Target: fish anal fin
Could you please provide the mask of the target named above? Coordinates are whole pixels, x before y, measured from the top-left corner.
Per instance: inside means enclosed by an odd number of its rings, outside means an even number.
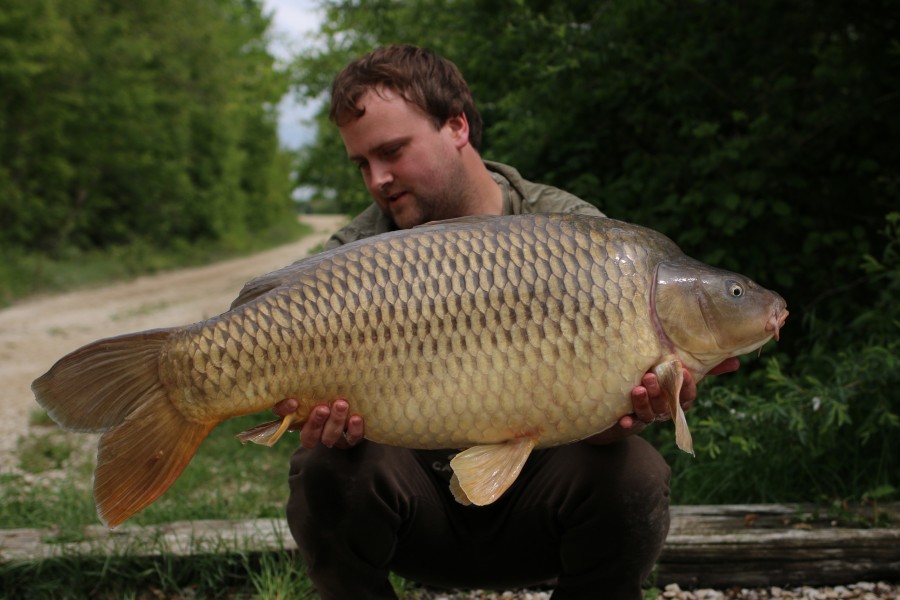
[[[536,443],[533,437],[511,439],[503,443],[474,446],[456,455],[450,462],[459,489],[454,492],[455,499],[460,500],[460,493],[473,504],[483,506],[491,503],[498,499],[515,481]],[[451,482],[451,492],[454,487]]]
[[[682,450],[695,456],[692,439],[687,423],[685,414],[680,403],[680,394],[684,379],[683,367],[682,362],[676,359],[657,365],[653,370],[663,391],[668,395],[669,409],[675,424],[676,432],[676,444]]]
[[[94,495],[100,520],[111,529],[115,527],[159,498],[176,480],[191,460],[202,442],[217,423],[199,423],[188,420],[166,397],[151,398],[131,414],[120,424],[100,437],[94,483]]]
[[[469,506],[473,504],[461,487],[457,475],[454,473],[451,478],[450,483],[450,491],[456,501],[465,506]]]

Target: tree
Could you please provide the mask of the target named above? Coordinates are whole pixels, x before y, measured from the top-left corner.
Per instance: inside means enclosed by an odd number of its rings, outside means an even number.
[[[0,69],[0,133],[0,219],[9,224],[0,234],[0,245],[59,254],[67,248],[103,248],[139,238],[162,247],[181,241],[237,238],[288,217],[292,208],[289,194],[291,162],[278,150],[274,110],[288,83],[266,48],[269,23],[258,0],[162,0],[148,4],[111,0],[10,0],[0,11],[5,69]]]

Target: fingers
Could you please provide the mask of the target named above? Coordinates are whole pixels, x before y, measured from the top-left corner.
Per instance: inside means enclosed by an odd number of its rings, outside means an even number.
[[[631,397],[633,408],[633,414],[622,418],[619,422],[624,429],[634,424],[623,422],[627,417],[632,417],[646,424],[667,420],[671,418],[668,403],[668,395],[660,386],[657,376],[650,371],[642,376],[641,384],[632,388]],[[685,369],[679,401],[682,407],[686,411],[692,407],[697,395],[697,389],[695,380],[689,371]]]
[[[619,427],[624,430],[629,430],[635,426],[639,421],[635,419],[635,415],[629,414],[630,415],[625,415],[619,419],[618,424]]]
[[[718,375],[735,371],[740,367],[740,360],[735,357],[727,359],[710,370],[709,374],[714,375]]]
[[[273,412],[280,417],[284,417],[296,411],[299,407],[299,403],[296,399],[288,398],[277,403],[273,408]]]
[[[653,422],[655,416],[650,399],[650,391],[642,379],[642,385],[636,386],[632,389],[631,396],[633,411],[633,415],[625,415],[632,416],[641,422],[648,423]],[[647,383],[653,383],[648,381]]]
[[[349,404],[346,400],[338,399],[333,402],[331,408],[331,412],[322,429],[321,438],[321,443],[329,448],[335,446],[343,437],[349,413]]]
[[[346,430],[344,433],[344,443],[347,447],[351,447],[362,441],[364,434],[364,423],[362,417],[358,415],[352,415],[348,421]]]
[[[330,408],[326,405],[321,405],[314,408],[306,422],[302,426],[300,435],[301,439],[301,445],[306,448],[312,448],[319,444],[322,439],[322,432],[331,412]]]
[[[360,415],[351,414],[349,404],[345,399],[337,399],[330,405],[318,405],[311,413],[308,419],[301,429],[301,445],[306,448],[312,448],[321,443],[327,447],[348,448],[360,442],[364,436],[364,421]]]

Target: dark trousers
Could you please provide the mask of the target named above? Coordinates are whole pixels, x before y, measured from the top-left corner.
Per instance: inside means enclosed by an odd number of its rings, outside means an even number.
[[[365,442],[347,451],[319,448],[297,451],[292,458],[287,519],[316,588],[325,600],[397,598],[388,581],[389,570],[417,582],[438,587],[506,589],[557,580],[553,600],[601,598],[639,600],[643,580],[649,575],[662,548],[669,527],[669,468],[656,450],[639,437],[634,436],[606,447],[579,443],[533,452],[515,484],[495,503],[486,507],[462,506],[451,497],[446,480],[429,465],[425,453]]]

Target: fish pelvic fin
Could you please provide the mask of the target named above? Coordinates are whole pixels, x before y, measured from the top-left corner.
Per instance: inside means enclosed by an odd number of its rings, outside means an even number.
[[[487,505],[498,499],[512,484],[518,476],[528,457],[536,445],[536,441],[533,437],[511,439],[503,443],[474,446],[456,455],[450,463],[454,473],[451,483],[451,491],[457,501],[463,504]]]
[[[250,442],[271,447],[278,441],[293,423],[301,420],[300,416],[295,413],[291,413],[282,418],[257,425],[239,433],[234,436],[244,444]]]
[[[680,403],[680,394],[684,379],[683,366],[680,360],[672,360],[656,366],[653,370],[656,375],[662,389],[668,396],[670,413],[674,421],[676,430],[676,445],[682,450],[694,456],[692,437],[688,427],[685,414]]]
[[[202,441],[217,423],[200,423],[187,419],[169,399],[167,390],[160,378],[159,358],[175,329],[159,329],[95,341],[67,355],[31,384],[36,400],[59,425],[70,430],[103,433],[99,442],[94,484],[94,495],[99,517],[108,527],[115,527],[154,501],[175,481],[194,455]]]

